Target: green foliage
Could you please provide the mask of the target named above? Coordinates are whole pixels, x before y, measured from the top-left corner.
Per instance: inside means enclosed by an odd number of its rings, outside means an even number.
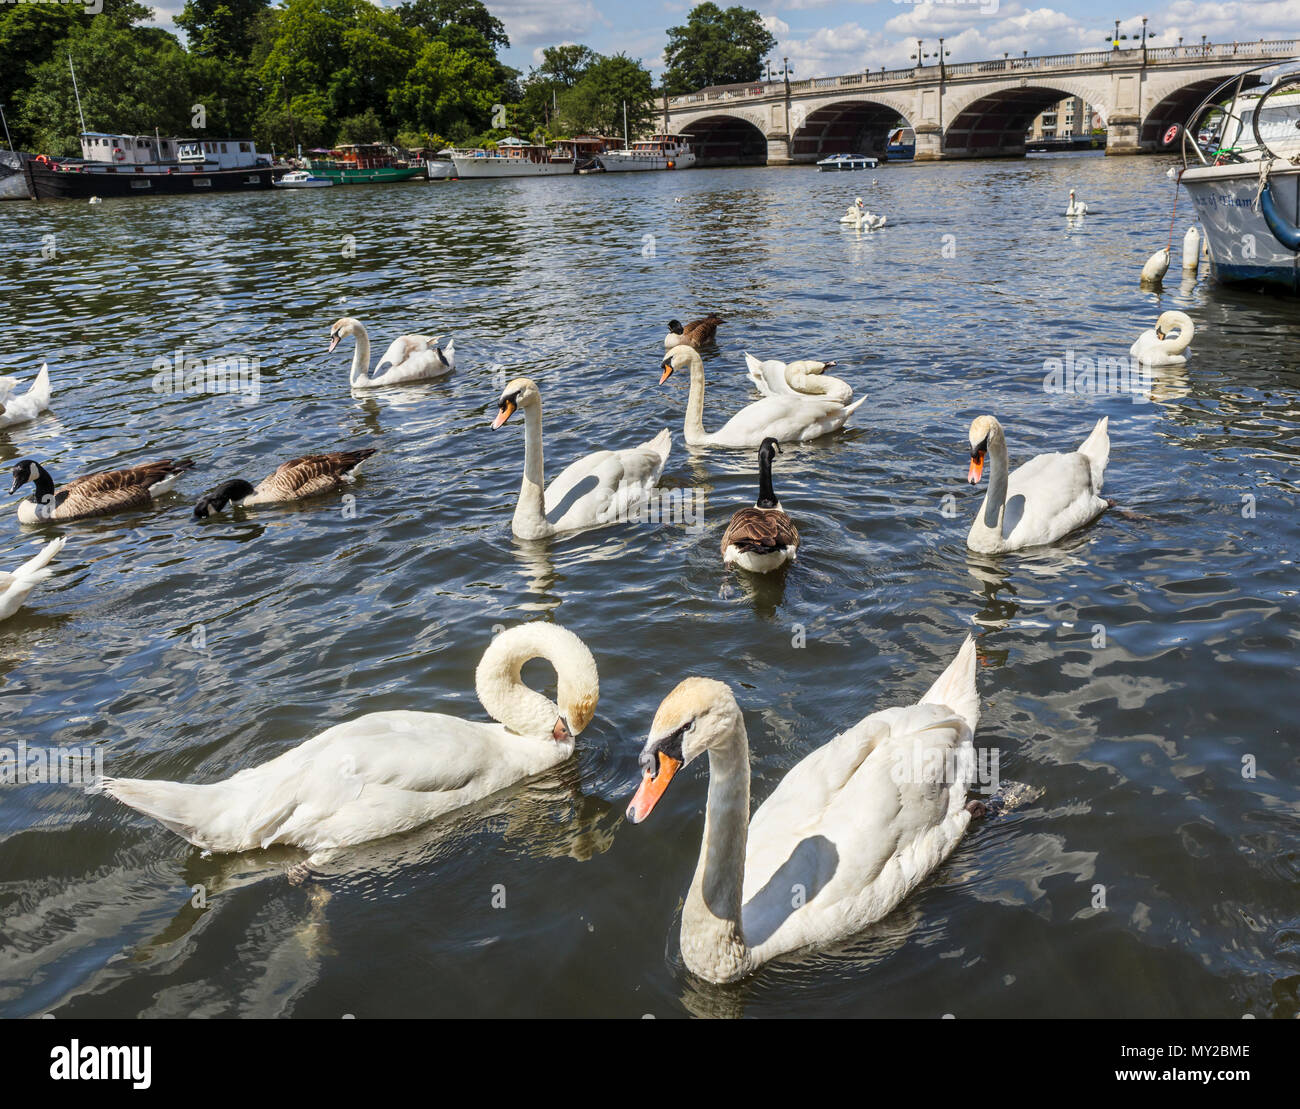
[[[593,132],[611,135],[622,135],[625,103],[629,135],[634,136],[645,131],[652,117],[652,83],[650,74],[640,63],[622,54],[609,57],[599,57],[589,65],[575,84],[559,98],[560,122],[575,132]]]
[[[763,26],[760,14],[756,11],[738,6],[722,9],[709,1],[692,8],[685,26],[669,27],[664,84],[670,95],[684,94],[709,86],[755,81],[763,75],[763,61],[776,46],[776,38]]]
[[[452,28],[472,30],[488,45],[490,56],[495,57],[496,51],[511,46],[503,25],[479,0],[410,0],[395,9],[404,26],[423,29],[430,38],[441,37],[444,32]],[[458,45],[450,40],[448,45]]]
[[[174,22],[186,33],[189,52],[196,55],[213,58],[241,58],[247,56],[254,40],[260,16],[269,6],[270,0],[188,0]]]

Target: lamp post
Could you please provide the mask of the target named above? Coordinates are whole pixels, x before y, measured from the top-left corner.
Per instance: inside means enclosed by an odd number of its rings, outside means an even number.
[[[923,40],[917,39],[916,52],[911,55],[911,59],[917,62],[917,69],[924,65],[923,43]]]
[[[1121,20],[1117,19],[1115,21],[1115,28],[1112,40],[1113,50],[1119,50],[1120,33],[1119,29]]]

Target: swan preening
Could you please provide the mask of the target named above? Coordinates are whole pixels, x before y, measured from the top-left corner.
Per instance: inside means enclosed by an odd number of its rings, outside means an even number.
[[[54,571],[48,565],[64,547],[67,539],[59,537],[43,545],[39,552],[12,572],[0,572],[0,620],[7,619],[20,609],[35,586],[51,577]]]
[[[220,513],[232,502],[241,507],[291,502],[334,491],[351,482],[361,464],[377,452],[372,447],[358,450],[304,456],[283,463],[257,486],[243,479],[234,479],[222,483],[198,499],[193,510],[194,519],[203,519]]]
[[[507,384],[501,395],[492,428],[500,428],[516,410],[523,410],[525,427],[524,477],[512,523],[513,534],[524,539],[533,539],[635,519],[641,506],[648,502],[662,472],[671,449],[671,435],[666,428],[653,439],[632,449],[595,451],[571,463],[549,486],[545,488],[542,436],[542,408],[539,387],[529,378],[516,378]],[[699,359],[693,349],[681,347]]]
[[[733,514],[721,540],[721,548],[724,565],[737,565],[746,570],[757,573],[767,573],[795,560],[800,540],[797,528],[782,507],[774,492],[771,472],[773,457],[781,452],[775,438],[766,438],[759,447],[759,493],[755,506],[739,509]]]
[[[989,471],[989,488],[968,536],[968,546],[976,552],[995,553],[1049,544],[1082,527],[1102,513],[1110,504],[1099,496],[1109,455],[1108,418],[1102,418],[1076,452],[1037,455],[1010,473],[1004,430],[992,415],[976,417],[970,428],[971,460],[967,479],[973,486],[979,483],[987,460]]]
[[[875,214],[866,209],[863,199],[858,196],[838,221],[843,224],[849,224],[860,230],[875,230],[884,226],[887,221],[885,216]]]
[[[714,340],[719,324],[726,322],[723,318],[712,312],[705,317],[683,325],[676,319],[669,321],[667,333],[664,342],[665,349],[670,350],[681,344],[698,348]]]
[[[26,524],[83,519],[146,506],[172,489],[181,474],[193,467],[193,461],[187,458],[176,460],[168,458],[124,469],[94,473],[76,478],[57,489],[51,476],[41,464],[31,459],[20,460],[12,468],[11,494],[28,482],[34,483],[35,493],[19,502],[17,512],[19,522]]]
[[[1187,360],[1184,354],[1192,342],[1195,332],[1193,321],[1184,313],[1173,309],[1161,314],[1156,323],[1155,328],[1144,331],[1130,348],[1130,356],[1147,365],[1154,366],[1184,365]],[[1177,330],[1177,338],[1168,338],[1169,331]]]
[[[36,416],[50,408],[51,388],[47,363],[43,364],[25,393],[20,394],[16,392],[19,380],[13,377],[0,377],[0,428],[18,425],[32,421]]]
[[[1084,202],[1076,200],[1075,190],[1071,189],[1069,195],[1069,200],[1066,213],[1067,217],[1078,217],[1086,215],[1088,211],[1088,205]]]
[[[449,340],[444,348],[437,345],[441,336],[432,338],[420,335],[403,335],[394,340],[376,366],[372,375],[368,373],[370,350],[369,336],[364,326],[355,318],[345,317],[336,321],[331,329],[328,351],[332,353],[345,336],[355,337],[355,350],[350,372],[350,383],[353,388],[381,387],[440,377],[454,369],[454,340]]]
[[[756,448],[768,437],[784,442],[804,441],[825,435],[841,428],[866,397],[847,405],[829,398],[802,396],[792,392],[787,395],[770,396],[746,406],[716,432],[706,432],[703,426],[705,382],[703,363],[698,353],[690,347],[680,346],[671,351],[663,361],[660,383],[665,383],[676,369],[689,368],[690,388],[684,424],[684,437],[687,445],[732,448]]]
[[[853,389],[848,383],[836,377],[825,374],[825,370],[836,366],[835,361],[798,360],[788,363],[777,360],[760,360],[745,352],[748,376],[760,394],[766,396],[797,395],[826,398],[847,405],[853,400]]]
[[[703,754],[709,755],[708,798],[699,861],[681,913],[681,953],[688,969],[713,983],[735,982],[782,953],[843,940],[890,912],[953,851],[973,817],[965,801],[974,766],[973,735],[979,719],[975,641],[968,637],[950,665],[917,704],[875,711],[795,765],[750,819],[750,775],[748,738],[742,713],[728,684],[700,677],[685,678],[659,706],[640,757],[642,781],[627,809],[628,820],[639,824],[649,816],[679,770]],[[940,768],[942,773],[916,773],[918,768]]]
[[[505,630],[492,641],[476,669],[475,686],[481,704],[496,723],[470,721],[446,714],[398,710],[373,713],[335,726],[274,759],[210,785],[123,778],[103,778],[104,792],[168,827],[194,845],[211,852],[239,852],[280,844],[316,851],[351,845],[409,830],[559,764],[573,755],[575,737],[592,721],[599,695],[598,674],[592,654],[575,634],[558,626],[536,622]],[[558,676],[556,702],[522,684],[521,667],[535,657],[549,661]]]
[[[1146,262],[1141,273],[1141,282],[1148,284],[1160,284],[1168,270],[1171,258],[1171,250],[1167,247],[1154,253]]]

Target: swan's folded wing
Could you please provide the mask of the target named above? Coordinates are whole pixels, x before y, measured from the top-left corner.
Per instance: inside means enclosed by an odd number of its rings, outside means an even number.
[[[787,365],[777,360],[769,360],[761,361],[745,351],[748,377],[760,394],[767,396],[793,395],[795,391],[789,384],[786,377]]]
[[[1096,515],[1098,499],[1093,487],[1091,461],[1079,452],[1039,455],[1029,460],[1010,475],[1003,524],[1003,538],[1008,539],[1023,537],[1025,543],[1050,542],[1081,526]]]
[[[665,457],[646,446],[618,451],[598,451],[577,460],[560,473],[545,491],[545,510],[547,519],[557,528],[576,528],[623,519],[637,506],[645,502],[663,470]]]

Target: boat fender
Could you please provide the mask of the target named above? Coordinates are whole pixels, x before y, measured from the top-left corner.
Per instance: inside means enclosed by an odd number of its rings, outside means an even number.
[[[671,170],[671,169],[675,169],[675,162],[670,159],[667,163],[667,168]]]
[[[1300,252],[1300,228],[1290,222],[1280,211],[1274,201],[1271,191],[1271,183],[1267,183],[1263,188],[1259,196],[1259,204],[1260,210],[1272,234],[1288,249],[1294,253]]]

